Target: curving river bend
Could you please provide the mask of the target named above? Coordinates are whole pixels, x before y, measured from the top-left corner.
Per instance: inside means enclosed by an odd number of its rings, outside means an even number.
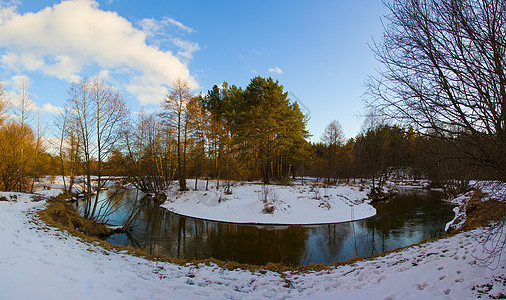
[[[344,223],[321,225],[299,226],[272,226],[242,225],[200,220],[181,216],[168,212],[150,200],[141,210],[134,223],[135,229],[127,233],[113,235],[105,240],[111,243],[139,248],[151,254],[160,254],[178,258],[199,259],[214,258],[225,261],[236,261],[242,263],[261,265],[271,262],[280,263],[291,266],[298,266],[316,263],[328,263],[341,262],[359,256],[363,257],[370,256],[412,244],[428,238],[436,238],[444,235],[444,225],[453,218],[453,205],[443,201],[443,194],[439,192],[419,189],[401,189],[398,195],[386,201],[375,203],[377,215],[368,219]],[[109,218],[109,223],[122,224],[136,195],[135,191],[118,192],[104,191],[103,196],[114,196],[116,210]]]

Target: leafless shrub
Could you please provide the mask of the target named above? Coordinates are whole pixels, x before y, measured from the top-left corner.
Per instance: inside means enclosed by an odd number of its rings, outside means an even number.
[[[262,201],[264,205],[264,208],[262,209],[262,213],[267,214],[273,214],[277,207],[282,202],[279,198],[277,194],[271,187],[267,185],[263,185],[259,195],[260,201]]]

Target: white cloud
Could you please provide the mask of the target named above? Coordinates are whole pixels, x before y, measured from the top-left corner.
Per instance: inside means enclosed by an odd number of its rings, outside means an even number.
[[[146,115],[153,114],[158,112],[158,110],[154,108],[144,109],[146,108],[142,108],[139,110],[131,112],[133,113],[133,114],[138,116],[142,115]]]
[[[141,20],[138,24],[149,39],[159,47],[161,43],[165,42],[178,48],[176,56],[184,62],[191,60],[194,52],[200,49],[198,43],[191,42],[169,34],[169,29],[174,24],[177,28],[189,33],[193,32],[193,29],[171,18],[166,17],[161,20],[157,20],[152,18],[146,18]]]
[[[106,81],[110,81],[111,79],[111,75],[109,70],[102,70],[96,75],[100,78]]]
[[[145,18],[140,21],[139,24],[144,32],[145,32],[149,35],[154,34],[161,30],[166,28],[172,25],[176,26],[179,29],[188,33],[192,33],[194,30],[193,28],[189,27],[174,19],[167,17],[165,17],[160,20],[157,20],[153,18]]]
[[[17,87],[23,84],[25,85],[27,89],[31,83],[31,82],[30,78],[26,75],[22,74],[23,75],[18,75],[12,76],[11,81],[11,83]]]
[[[188,60],[192,59],[193,55],[194,52],[199,50],[200,49],[198,44],[183,40],[179,38],[173,38],[172,41],[175,45],[179,47],[180,49],[177,54],[180,58]]]
[[[126,88],[129,93],[139,95],[138,98],[141,104],[160,103],[167,94],[168,92],[168,87],[160,85],[155,85],[150,83],[149,80],[146,80],[139,78],[137,80],[133,80]]]
[[[186,26],[180,22],[174,19],[170,18],[165,18],[168,22],[176,26],[180,29],[189,33],[193,32],[193,28]]]
[[[40,111],[49,113],[54,114],[62,113],[63,109],[62,107],[53,106],[52,104],[48,103],[46,103],[40,110]]]
[[[78,59],[76,59],[70,56],[71,55],[56,55],[54,58],[54,63],[44,66],[44,72],[49,75],[54,76],[60,79],[65,80],[72,82],[79,81],[81,77],[76,73],[80,71],[82,67],[83,63]]]
[[[150,37],[156,34],[163,26],[163,24],[155,19],[151,18],[143,18],[138,24],[142,29],[142,30],[146,35]]]
[[[70,81],[78,80],[83,69],[88,66],[94,66],[114,72],[122,72],[126,69],[131,77],[129,83],[123,83],[126,87],[139,83],[153,87],[155,91],[165,91],[174,80],[179,77],[187,80],[192,88],[198,88],[196,80],[192,77],[186,65],[170,51],[163,51],[159,47],[147,44],[147,33],[133,27],[129,21],[114,12],[100,10],[97,2],[92,0],[77,0],[73,1],[64,1],[51,7],[47,7],[39,12],[20,14],[11,8],[4,7],[0,9],[0,48],[4,54],[0,58],[0,62],[5,67],[15,71],[40,71],[47,75]],[[164,94],[154,95],[156,92],[140,89],[130,89],[142,104],[157,103],[163,98]],[[198,49],[198,45],[190,43],[179,43],[180,51],[179,56],[190,59],[192,53]],[[170,18],[166,21],[188,32],[192,29]],[[150,25],[154,31],[156,24]]]
[[[44,61],[35,55],[30,53],[26,53],[18,54],[12,52],[2,55],[0,58],[0,63],[1,63],[11,69],[18,71],[20,70],[20,66],[23,65],[25,69],[29,71],[33,71],[39,69],[44,66]]]
[[[45,147],[45,151],[55,156],[59,155],[60,139],[59,137],[43,136],[41,137],[43,149]],[[64,146],[68,146],[68,141],[64,139]]]
[[[283,70],[282,69],[278,67],[273,67],[275,68],[270,68],[267,70],[271,73],[283,74]]]

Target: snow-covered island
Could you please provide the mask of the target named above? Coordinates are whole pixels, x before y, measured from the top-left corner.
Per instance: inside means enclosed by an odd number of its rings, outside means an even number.
[[[295,224],[299,225],[308,224],[336,223],[362,219],[376,215],[376,209],[370,204],[367,195],[368,189],[361,185],[339,185],[328,186],[315,184],[309,181],[304,185],[297,183],[290,185],[263,185],[259,183],[234,183],[230,193],[224,193],[225,187],[215,190],[216,180],[210,183],[206,191],[206,181],[199,181],[197,190],[193,189],[195,181],[189,181],[187,186],[192,188],[184,192],[177,191],[177,186],[173,184],[173,189],[167,191],[168,199],[161,206],[174,213],[201,219],[233,223],[266,224]]]

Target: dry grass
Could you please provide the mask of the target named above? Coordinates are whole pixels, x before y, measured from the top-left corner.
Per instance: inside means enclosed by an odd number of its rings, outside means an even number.
[[[475,229],[479,227],[487,226],[491,222],[495,222],[500,221],[504,219],[506,215],[506,203],[493,199],[484,202],[480,200],[487,195],[479,191],[475,191],[472,198],[468,202],[466,209],[467,220],[461,230],[465,231]]]
[[[48,224],[68,231],[75,234],[75,230],[87,236],[94,237],[103,237],[112,234],[112,230],[108,228],[103,224],[96,223],[79,215],[75,209],[66,202],[63,196],[58,196],[48,201],[48,205],[45,209],[38,212],[38,214],[42,220]]]

